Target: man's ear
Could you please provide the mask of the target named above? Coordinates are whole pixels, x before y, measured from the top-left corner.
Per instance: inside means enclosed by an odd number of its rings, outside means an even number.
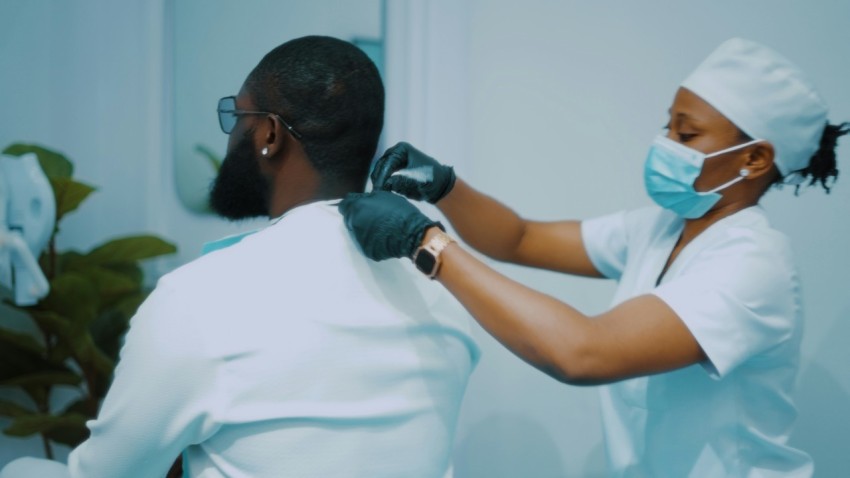
[[[267,152],[264,156],[268,158],[274,157],[282,151],[285,151],[287,147],[286,141],[287,137],[280,122],[272,115],[268,115],[263,119],[264,130],[262,137],[261,152],[264,148]]]
[[[749,171],[747,178],[752,179],[760,177],[772,172],[774,168],[774,163],[775,151],[773,145],[767,142],[763,142],[753,145],[751,150],[748,154],[748,158],[745,164],[744,168]]]

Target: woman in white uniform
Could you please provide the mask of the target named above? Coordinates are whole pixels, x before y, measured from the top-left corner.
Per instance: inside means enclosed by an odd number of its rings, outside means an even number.
[[[369,258],[412,257],[419,268],[446,286],[490,333],[518,356],[558,380],[573,384],[604,384],[600,393],[609,465],[614,476],[810,476],[814,469],[809,455],[787,445],[796,412],[792,397],[800,355],[802,315],[798,277],[786,236],[771,228],[758,201],[770,187],[782,183],[819,185],[827,189],[837,175],[835,149],[837,138],[848,132],[847,124],[829,125],[826,106],[800,70],[776,52],[754,42],[735,38],[722,44],[681,84],[671,106],[667,130],[654,139],[645,163],[645,186],[658,206],[583,221],[531,222],[455,177],[453,170],[404,143],[391,148],[377,164],[372,176],[374,187],[437,204],[467,244],[495,259],[572,274],[617,279],[619,284],[611,310],[592,318],[569,305],[506,278],[473,257],[401,196],[384,191],[350,196],[340,205],[348,226]]]

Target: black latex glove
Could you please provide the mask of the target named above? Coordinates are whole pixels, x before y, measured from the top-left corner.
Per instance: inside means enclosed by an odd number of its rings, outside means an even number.
[[[379,261],[391,258],[411,257],[421,243],[426,230],[434,225],[446,230],[439,222],[431,220],[401,196],[390,192],[378,191],[370,193],[349,193],[338,206],[347,227],[353,234],[365,255],[372,260]]]
[[[376,163],[371,175],[374,190],[393,191],[415,200],[425,200],[433,204],[440,200],[451,190],[455,183],[456,177],[452,167],[443,165],[434,159],[405,142],[400,142],[386,151]]]

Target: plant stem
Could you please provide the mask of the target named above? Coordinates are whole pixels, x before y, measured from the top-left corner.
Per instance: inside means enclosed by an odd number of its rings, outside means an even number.
[[[46,354],[45,359],[49,360],[52,352],[52,341],[49,332],[39,324],[39,328],[42,334],[45,345]],[[53,460],[54,456],[51,444],[49,439],[44,432],[40,433],[44,450],[45,456],[48,459]],[[40,400],[36,405],[40,412],[47,414],[49,414],[49,398],[51,390],[50,387],[45,387],[45,394],[46,400]]]
[[[53,460],[54,458],[52,447],[49,440],[43,431],[40,435],[41,435],[43,445],[45,453],[45,457],[48,459]]]
[[[55,244],[55,238],[58,228],[56,228],[50,238],[49,243],[49,247],[48,251],[49,257],[49,266],[50,270],[46,271],[48,280],[55,278],[56,270],[56,258],[57,256]]]
[[[95,418],[97,414],[98,400],[96,386],[96,372],[89,370],[81,364],[79,364],[85,378],[87,386],[86,411],[90,417]]]
[[[53,230],[49,240],[48,249],[48,258],[49,270],[45,271],[48,280],[54,279],[56,274],[56,262],[57,256],[55,244],[55,238],[58,231],[58,224],[54,224]],[[39,324],[39,327],[43,335],[46,353],[45,358],[49,360],[52,354],[53,345],[51,335],[48,330]],[[55,459],[50,441],[45,432],[40,433],[46,458],[51,460]],[[50,389],[48,386],[45,396],[48,399],[43,403],[37,404],[43,413],[49,413],[49,403]]]
[[[51,359],[53,348],[53,339],[52,334],[48,331],[46,327],[42,326],[42,324],[37,321],[36,322],[39,329],[42,334],[45,350],[44,359],[49,361]]]
[[[49,414],[49,405],[50,387],[45,385],[43,394],[38,394],[37,408],[41,414]],[[50,441],[45,432],[40,433],[45,454],[45,457],[52,460],[54,456]]]

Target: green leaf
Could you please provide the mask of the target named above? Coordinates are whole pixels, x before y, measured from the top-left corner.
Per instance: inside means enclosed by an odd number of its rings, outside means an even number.
[[[50,389],[56,382],[62,383],[76,381],[71,379],[71,372],[65,365],[52,363],[36,355],[9,349],[0,347],[0,386],[18,386],[39,406],[46,406]]]
[[[105,268],[123,276],[130,280],[140,288],[142,286],[144,275],[142,270],[137,263],[131,263],[127,263],[105,264],[104,267]]]
[[[97,412],[96,408],[89,405],[87,399],[83,398],[74,402],[65,408],[61,414],[53,415],[61,418],[57,423],[52,423],[49,429],[44,430],[45,435],[51,440],[60,443],[73,447],[81,443],[88,438],[90,432],[85,425],[86,420],[94,418]],[[47,415],[31,411],[11,403],[12,406],[8,411],[16,414],[14,415],[10,414],[6,415],[15,418],[23,416],[36,417],[42,417]],[[0,415],[3,415],[3,402],[0,400]],[[91,411],[87,410],[91,408],[95,409]],[[83,416],[85,420],[78,418]]]
[[[114,361],[104,354],[96,345],[90,333],[86,332],[75,336],[73,344],[74,354],[80,365],[86,369],[94,370],[102,383],[108,383],[111,379],[115,365]]]
[[[93,340],[99,349],[103,351],[112,361],[117,361],[122,339],[128,329],[129,323],[128,318],[118,311],[111,309],[101,314],[90,326],[90,331]]]
[[[25,387],[40,386],[71,385],[78,385],[83,379],[75,373],[71,372],[51,371],[42,371],[34,373],[19,376],[4,380],[0,380],[0,385]]]
[[[11,347],[13,346],[19,349],[26,350],[35,354],[40,355],[44,353],[44,347],[32,336],[24,333],[16,332],[5,329],[0,329],[0,346],[5,347]]]
[[[54,345],[50,351],[47,358],[49,362],[54,363],[63,363],[72,356],[72,349],[71,344],[63,340]]]
[[[89,399],[86,397],[84,397],[79,399],[72,402],[65,407],[62,414],[76,413],[93,418],[96,416],[97,411],[97,407],[91,407],[89,403]],[[95,408],[91,411],[90,408]]]
[[[44,351],[36,351],[27,344],[20,348],[16,342],[4,342],[0,348],[0,385],[18,386],[26,388],[50,385],[57,381],[64,383],[72,382],[76,384],[77,380],[67,376],[72,372],[61,362],[55,362],[44,357]]]
[[[61,364],[72,355],[72,349],[71,344],[73,335],[75,330],[70,320],[51,310],[39,309],[33,309],[28,311],[31,317],[41,329],[55,337],[55,340],[52,349],[49,353],[47,359],[51,364]],[[44,307],[48,304],[43,302],[39,306]]]
[[[50,292],[38,308],[49,310],[69,320],[73,330],[86,327],[96,318],[99,305],[99,298],[94,284],[83,275],[77,272],[62,273],[50,282]]]
[[[115,305],[113,310],[119,312],[124,318],[128,320],[133,317],[140,306],[146,299],[149,293],[145,291],[140,291],[139,293],[130,295],[124,298]]]
[[[59,336],[61,338],[67,337],[71,332],[71,324],[68,319],[61,316],[57,313],[49,309],[38,308],[40,309],[32,309],[28,311],[31,317],[39,327],[51,334]],[[43,301],[39,307],[43,307],[47,304]]]
[[[126,296],[115,303],[104,309],[99,316],[90,326],[90,332],[95,343],[100,350],[113,361],[117,361],[120,349],[123,344],[123,338],[129,326],[129,321],[146,298],[149,293],[140,291]]]
[[[57,224],[67,213],[77,209],[80,205],[96,188],[87,184],[68,178],[51,178],[50,181],[53,188],[56,201],[56,220]]]
[[[77,273],[88,279],[94,288],[99,298],[99,304],[102,309],[110,306],[126,296],[140,291],[142,285],[125,274],[119,273],[105,267],[95,266]]]
[[[0,416],[15,418],[21,416],[34,414],[35,412],[24,407],[18,404],[8,400],[0,399]]]
[[[46,436],[51,440],[71,447],[75,447],[87,439],[90,434],[90,430],[86,427],[85,423],[81,424],[75,423],[74,424],[64,425],[58,425],[46,432]]]
[[[63,367],[51,363],[44,358],[41,353],[36,352],[30,349],[28,343],[23,347],[19,347],[17,343],[11,342],[6,342],[0,349],[0,383],[18,377],[45,370],[63,370]]]
[[[77,272],[86,268],[87,266],[84,258],[85,256],[79,252],[74,250],[70,250],[55,254],[55,260],[56,268],[54,272],[54,276],[62,273],[63,272]],[[47,253],[44,253],[40,259],[43,270],[48,270],[50,266],[48,265],[49,257]]]
[[[144,235],[116,239],[106,243],[92,250],[87,256],[88,263],[100,265],[134,262],[176,252],[176,246],[155,236]]]
[[[218,172],[220,169],[222,161],[219,155],[213,152],[212,150],[201,144],[197,144],[194,149],[206,158],[216,172]]]
[[[19,416],[14,419],[9,427],[4,430],[5,435],[22,437],[53,430],[59,427],[85,427],[86,417],[80,414],[74,413],[70,413],[64,415],[58,416],[43,414],[34,414]]]
[[[49,394],[50,390],[45,387],[37,386],[39,387],[23,387],[24,392],[29,396],[33,403],[35,403],[37,407],[47,407],[49,402]]]
[[[42,168],[49,179],[70,178],[73,173],[73,164],[62,154],[35,144],[16,143],[9,146],[3,150],[3,154],[18,157],[30,153],[35,153]]]
[[[98,256],[93,260],[87,256],[74,251],[67,251],[57,255],[57,272],[76,272],[88,277],[97,282],[98,286],[109,285],[102,282],[114,280],[121,284],[121,288],[126,288],[130,283],[134,284],[135,289],[140,289],[143,283],[144,275],[140,266],[134,262],[125,262],[102,264],[97,264]],[[106,287],[111,290],[120,287]]]

